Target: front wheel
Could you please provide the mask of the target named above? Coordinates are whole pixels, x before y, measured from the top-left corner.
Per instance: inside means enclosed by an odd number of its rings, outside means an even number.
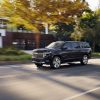
[[[60,57],[56,56],[55,56],[52,61],[50,65],[51,65],[51,67],[56,69],[60,68],[61,62],[61,61]]]
[[[86,55],[84,55],[81,61],[80,61],[82,65],[86,65],[88,62],[88,56]]]

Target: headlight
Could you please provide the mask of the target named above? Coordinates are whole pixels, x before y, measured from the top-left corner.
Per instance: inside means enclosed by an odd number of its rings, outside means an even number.
[[[44,54],[43,52],[43,57],[49,56],[51,53],[52,52],[45,52]]]

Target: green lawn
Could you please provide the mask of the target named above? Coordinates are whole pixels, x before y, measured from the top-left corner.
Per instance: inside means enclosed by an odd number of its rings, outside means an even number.
[[[15,55],[0,55],[0,61],[26,61],[31,60],[31,55],[27,54],[23,54],[25,55],[17,55],[19,56]]]
[[[92,53],[92,57],[95,57],[100,58],[100,52],[94,52],[96,53]]]
[[[26,61],[31,60],[31,55],[29,54],[27,54],[23,52],[20,50],[13,48],[0,48],[0,61]]]

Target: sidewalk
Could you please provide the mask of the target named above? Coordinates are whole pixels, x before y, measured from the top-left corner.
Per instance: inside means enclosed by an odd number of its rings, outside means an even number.
[[[32,53],[33,50],[21,50],[24,52],[29,54],[33,54]]]
[[[30,61],[0,61],[0,65],[10,65],[23,64],[32,64],[32,63],[31,59]]]

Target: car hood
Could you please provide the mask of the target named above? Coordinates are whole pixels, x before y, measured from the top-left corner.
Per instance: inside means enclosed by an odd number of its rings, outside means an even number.
[[[33,52],[38,53],[50,52],[57,51],[55,49],[47,48],[41,48],[37,49],[34,49]]]

